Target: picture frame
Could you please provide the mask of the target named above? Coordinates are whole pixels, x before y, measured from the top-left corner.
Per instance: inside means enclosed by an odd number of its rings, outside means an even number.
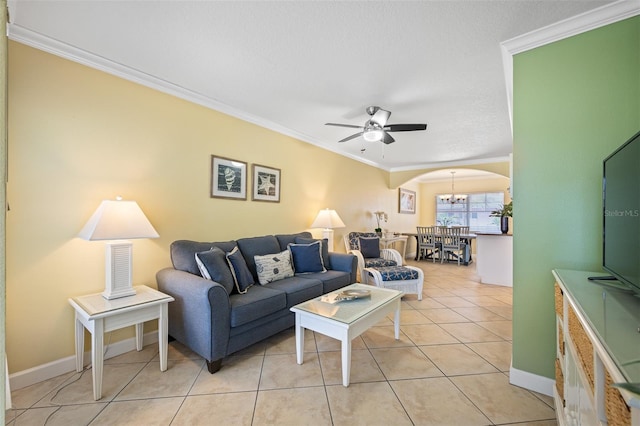
[[[280,202],[281,173],[280,169],[265,166],[257,164],[252,164],[252,201]]]
[[[399,197],[398,199],[399,213],[406,214],[415,214],[416,210],[416,204],[417,200],[416,197],[416,192],[402,188],[399,188]]]
[[[212,155],[211,158],[211,192],[210,196],[213,198],[221,198],[243,200],[247,200],[247,163],[233,159]]]

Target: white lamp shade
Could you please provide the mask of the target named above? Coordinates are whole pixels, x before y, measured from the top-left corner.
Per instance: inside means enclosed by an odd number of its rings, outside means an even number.
[[[331,210],[327,208],[328,209],[320,210],[310,228],[323,228],[327,229],[342,228],[346,226],[339,216],[335,210]]]
[[[135,201],[115,200],[104,200],[88,221],[80,232],[78,236],[86,240],[114,240],[148,238],[159,238],[158,234]]]

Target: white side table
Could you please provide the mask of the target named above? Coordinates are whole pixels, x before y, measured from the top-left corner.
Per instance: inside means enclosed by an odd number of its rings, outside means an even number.
[[[172,297],[146,286],[135,286],[136,295],[110,300],[103,298],[102,293],[98,293],[69,299],[69,303],[75,308],[75,334],[76,370],[81,373],[84,363],[84,327],[92,334],[92,368],[94,399],[99,400],[102,396],[102,384],[104,353],[104,333],[132,325],[136,325],[136,348],[139,352],[143,346],[143,326],[145,321],[158,319],[158,334],[161,371],[166,371],[167,367],[168,333],[168,321],[167,317],[168,303],[174,300]]]
[[[395,244],[399,242],[403,244],[402,252],[401,250],[400,253],[404,263],[404,257],[405,259],[407,245],[408,237],[407,235],[398,235],[391,237],[384,237],[380,238],[380,245],[384,248],[395,247]]]

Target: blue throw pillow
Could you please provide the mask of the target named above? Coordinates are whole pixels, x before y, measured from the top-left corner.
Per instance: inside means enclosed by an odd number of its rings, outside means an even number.
[[[210,251],[195,253],[195,259],[201,274],[204,278],[215,281],[223,286],[229,294],[232,292],[235,284],[234,279],[232,274],[224,252],[219,247],[213,247]]]
[[[380,258],[379,238],[359,238],[359,242],[360,248],[361,253],[364,258]]]
[[[247,292],[248,288],[255,284],[254,278],[249,270],[245,260],[238,248],[236,246],[232,251],[226,254],[227,261],[229,265],[238,293],[243,294]]]
[[[325,269],[331,269],[328,248],[328,239],[324,239],[320,240],[311,238],[299,237],[295,237],[295,244],[309,244],[318,241],[322,242],[322,258]]]
[[[322,258],[321,247],[321,241],[317,241],[309,244],[289,244],[288,248],[291,254],[294,272],[297,274],[302,273],[326,272]]]

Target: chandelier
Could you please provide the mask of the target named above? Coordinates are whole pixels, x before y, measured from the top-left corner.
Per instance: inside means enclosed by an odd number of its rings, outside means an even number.
[[[451,194],[443,194],[439,196],[440,202],[444,203],[455,204],[464,204],[467,199],[467,194],[455,194],[454,187],[454,179],[455,171],[451,171],[452,177],[452,189]]]

